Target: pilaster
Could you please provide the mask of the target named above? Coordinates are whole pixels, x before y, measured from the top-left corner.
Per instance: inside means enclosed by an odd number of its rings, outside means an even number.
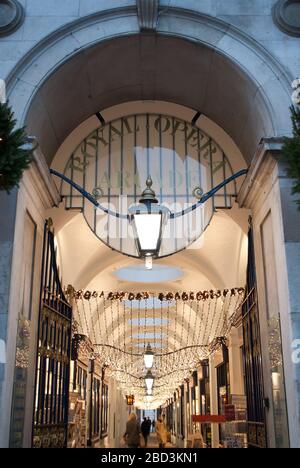
[[[229,361],[230,381],[231,395],[244,395],[244,388],[243,379],[242,366],[241,345],[239,336],[238,329],[234,328],[231,331],[229,338],[229,344],[228,348],[229,354]]]
[[[209,363],[210,385],[210,397],[211,415],[218,415],[219,410],[218,405],[218,401],[217,378],[217,371],[215,366],[214,357],[212,354],[209,358]],[[219,449],[219,424],[211,424],[212,442],[212,449]]]
[[[46,216],[46,210],[58,205],[60,201],[60,197],[55,185],[52,180],[49,170],[42,153],[37,149],[34,155],[34,159],[29,169],[24,173],[19,190],[15,189],[9,196],[0,191],[0,332],[1,347],[5,352],[6,359],[0,359],[0,447],[8,447],[9,443],[13,390],[14,384],[16,348],[19,318],[29,312],[24,307],[24,296],[22,292],[25,282],[24,264],[32,264],[34,275],[32,281],[32,324],[30,335],[29,365],[27,371],[27,389],[24,395],[26,406],[24,410],[24,434],[23,447],[31,446],[31,437],[34,385],[36,344],[36,330],[38,321],[40,285],[40,273],[44,224]],[[28,258],[24,247],[26,242],[25,221],[28,215],[36,229],[36,234],[34,258]]]
[[[281,158],[282,139],[264,139],[259,147],[251,165],[248,175],[241,189],[238,199],[239,205],[252,210],[258,290],[258,296],[263,358],[265,393],[270,402],[270,408],[267,413],[269,445],[277,447],[284,446],[299,447],[300,443],[300,364],[293,362],[294,343],[300,336],[300,300],[299,296],[300,284],[300,214],[297,210],[296,199],[291,193],[293,182],[287,177],[285,165]]]

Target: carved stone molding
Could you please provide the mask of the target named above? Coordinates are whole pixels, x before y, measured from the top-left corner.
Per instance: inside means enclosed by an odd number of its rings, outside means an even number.
[[[274,21],[278,28],[287,34],[293,36],[300,37],[300,0],[279,0],[273,8],[273,17]]]
[[[159,4],[159,0],[137,0],[138,15],[140,30],[143,31],[152,31],[156,30],[158,18]]]
[[[0,0],[0,36],[6,36],[11,34],[19,28],[23,22],[25,17],[25,12],[23,6],[16,0]]]

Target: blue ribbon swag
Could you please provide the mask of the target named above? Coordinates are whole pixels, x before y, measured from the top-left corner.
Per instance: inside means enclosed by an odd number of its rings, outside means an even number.
[[[248,173],[248,169],[243,169],[230,177],[226,179],[221,183],[202,196],[198,202],[182,211],[175,213],[170,212],[170,219],[175,219],[190,213],[196,209],[207,201],[211,198],[219,191],[227,185],[238,178],[242,177]],[[129,214],[125,215],[120,213],[115,212],[103,206],[88,192],[76,183],[64,175],[52,169],[50,169],[51,174],[59,178],[71,186],[79,192],[84,197],[89,201],[96,207],[100,209],[108,215],[113,216],[117,218],[129,220],[130,216]]]

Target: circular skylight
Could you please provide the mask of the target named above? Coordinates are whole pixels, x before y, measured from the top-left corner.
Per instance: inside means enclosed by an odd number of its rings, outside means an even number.
[[[166,266],[164,265],[154,264],[152,270],[147,270],[143,264],[139,264],[125,267],[115,271],[114,274],[119,280],[128,282],[145,283],[154,283],[169,282],[176,281],[182,279],[183,275],[183,271],[179,268]]]
[[[162,301],[155,297],[149,300],[136,300],[130,301],[128,300],[124,301],[126,306],[126,307],[138,310],[141,309],[148,309],[150,306],[152,310],[160,310],[163,306],[163,308],[167,308],[172,306],[175,305],[175,301]]]

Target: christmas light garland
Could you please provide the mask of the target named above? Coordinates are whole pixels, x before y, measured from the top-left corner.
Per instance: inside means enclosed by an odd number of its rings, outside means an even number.
[[[86,337],[90,346],[85,345],[85,352],[96,358],[102,366],[107,366],[108,375],[114,378],[122,393],[135,395],[136,405],[142,407],[156,407],[165,402],[199,365],[201,361],[205,359],[223,344],[236,320],[238,312],[244,297],[244,288],[232,288],[232,289],[191,292],[103,292],[81,290],[74,292],[74,315],[77,325],[77,333]],[[155,357],[152,371],[155,379],[152,398],[146,397],[144,379],[146,373],[143,356],[148,343],[152,344]]]

